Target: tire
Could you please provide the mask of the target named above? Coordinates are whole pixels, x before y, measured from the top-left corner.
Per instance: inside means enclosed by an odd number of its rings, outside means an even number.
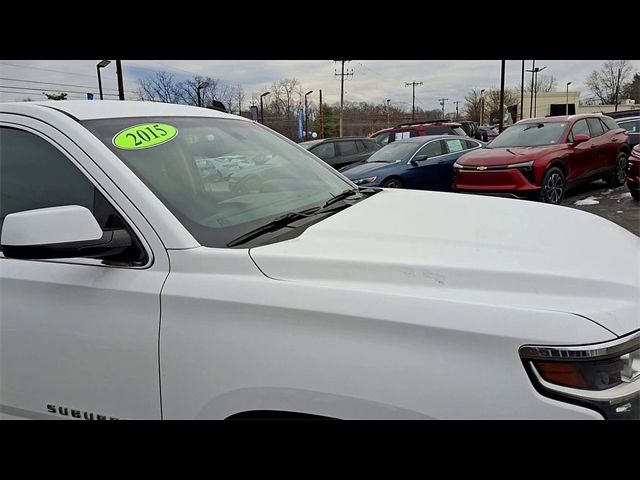
[[[385,180],[381,186],[383,188],[404,188],[403,184],[399,179],[395,178],[392,178]]]
[[[605,178],[606,183],[607,187],[615,188],[625,184],[626,179],[627,153],[621,150],[616,158],[614,170],[609,177]]]
[[[629,190],[634,200],[639,201],[640,201],[640,189],[633,189],[629,188]]]
[[[566,180],[562,171],[557,167],[552,167],[544,175],[542,183],[542,188],[539,193],[538,197],[541,202],[558,205],[564,196],[566,189]]]

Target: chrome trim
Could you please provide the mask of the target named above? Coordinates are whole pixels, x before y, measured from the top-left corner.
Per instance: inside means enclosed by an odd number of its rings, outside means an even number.
[[[608,342],[589,345],[567,346],[546,346],[524,345],[519,348],[519,354],[522,359],[535,360],[590,360],[598,358],[606,358],[621,355],[640,348],[640,329],[628,335]]]

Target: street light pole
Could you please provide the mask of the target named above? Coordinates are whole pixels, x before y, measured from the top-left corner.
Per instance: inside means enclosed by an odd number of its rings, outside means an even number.
[[[524,100],[524,88],[525,66],[525,60],[522,60],[522,64],[521,83],[521,91],[520,112],[520,120],[524,119],[523,118],[524,106],[523,102]]]
[[[535,87],[534,104],[533,109],[534,107],[534,117],[537,117],[537,101],[538,81],[538,73],[542,71],[547,68],[546,66],[541,68],[536,67],[535,72]]]
[[[532,69],[529,71],[532,73],[531,80],[530,101],[530,113],[529,118],[533,118],[533,102],[534,82],[535,61],[536,60],[532,60]]]
[[[502,133],[503,129],[504,119],[504,96],[505,74],[505,60],[501,60],[501,79],[500,102],[500,106],[499,113],[500,117],[499,124],[499,133]]]
[[[485,89],[482,89],[481,92],[481,100],[480,119],[480,126],[484,125],[483,124],[483,120],[484,102],[484,95]]]
[[[265,125],[264,124],[264,118],[263,101],[263,97],[269,94],[270,94],[270,92],[266,92],[260,95],[260,102],[261,120],[261,124]]]
[[[116,69],[118,88],[119,96],[119,100],[125,100],[124,93],[123,78],[121,60],[116,60]]]
[[[569,86],[570,84],[571,86],[572,82],[567,82],[566,85],[566,112],[565,112],[567,116],[569,115],[569,111],[568,107],[569,103],[569,94],[568,96],[569,90]]]
[[[308,128],[307,101],[307,96],[314,92],[312,91],[308,91],[304,96],[304,102],[305,106],[304,113],[304,123],[305,139],[308,139],[309,135]]]
[[[390,128],[390,103],[391,99],[386,99],[387,121],[387,128]]]
[[[621,72],[621,68],[618,68],[618,72],[617,79],[615,94],[615,107],[614,111],[617,112],[618,110],[618,103],[619,91]]]
[[[100,69],[105,67],[109,65],[111,62],[110,60],[103,60],[97,64],[96,69],[97,67],[97,72],[99,89],[100,99],[103,100],[103,93],[102,89],[101,76]]]
[[[320,106],[319,104],[320,122],[320,138],[324,138],[324,127],[323,110],[322,91],[320,88],[319,93],[319,100]]]
[[[200,90],[205,88],[209,86],[209,83],[205,81],[206,82],[201,82],[197,87],[197,104],[199,107],[202,106],[202,102],[201,97]]]

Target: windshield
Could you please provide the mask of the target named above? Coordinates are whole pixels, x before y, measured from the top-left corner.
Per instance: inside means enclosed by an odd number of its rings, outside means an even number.
[[[189,231],[202,246],[224,247],[232,240],[284,214],[319,205],[353,186],[317,158],[262,126],[246,121],[231,119],[199,117],[140,117],[82,121],[83,125],[93,133],[143,181]]]
[[[567,125],[566,122],[541,122],[537,123],[527,123],[519,125],[511,125],[508,129],[503,131],[499,136],[495,138],[488,148],[523,147],[558,144]]]
[[[394,142],[387,145],[377,151],[366,160],[367,163],[379,162],[390,163],[403,160],[408,160],[411,155],[416,152],[420,145],[416,143],[400,143]]]

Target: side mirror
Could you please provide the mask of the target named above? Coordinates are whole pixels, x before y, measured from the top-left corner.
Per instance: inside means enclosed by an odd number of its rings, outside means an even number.
[[[429,156],[422,154],[424,155],[418,155],[413,158],[410,162],[412,165],[417,166],[418,164],[418,162],[426,160],[428,157]]]
[[[584,142],[589,140],[590,138],[590,136],[585,134],[579,134],[574,136],[573,145],[576,145]]]
[[[102,231],[89,209],[81,206],[73,205],[39,209],[14,213],[6,216],[4,220],[0,242],[5,257],[20,259],[46,259],[84,257],[93,258],[105,258],[120,254],[132,245],[132,239],[125,229]]]

